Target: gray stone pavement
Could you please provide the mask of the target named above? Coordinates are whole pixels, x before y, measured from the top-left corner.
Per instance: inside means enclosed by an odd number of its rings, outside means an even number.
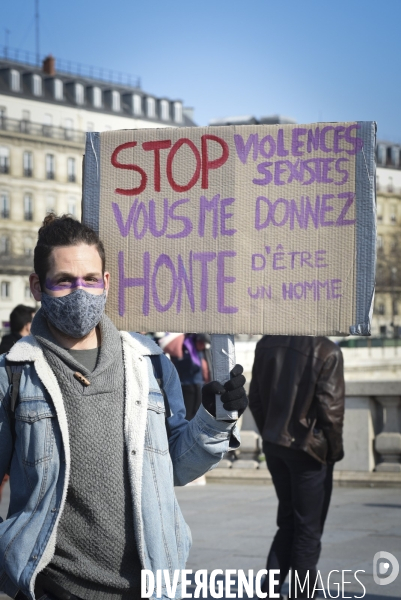
[[[340,579],[331,580],[331,597],[348,598],[363,597],[367,600],[399,600],[401,596],[401,573],[393,584],[379,586],[373,582],[373,558],[376,552],[384,550],[393,554],[401,564],[401,493],[399,489],[337,488],[333,490],[332,501],[323,538],[321,559],[318,566],[326,589],[325,594],[329,598],[327,590],[327,574],[334,569],[340,570]],[[187,569],[212,569],[258,570],[264,568],[267,552],[275,532],[275,523],[277,504],[274,489],[271,485],[231,485],[209,484],[205,486],[189,486],[175,490],[185,517],[192,530],[193,544],[187,565]],[[343,579],[352,583],[346,584],[339,594],[334,582],[341,581],[342,570],[347,570]],[[8,494],[7,488],[0,507],[0,516],[5,516]],[[359,569],[366,571],[357,575],[366,589],[366,594],[352,574]],[[320,592],[319,597],[324,598],[324,593]]]
[[[275,523],[277,504],[274,488],[270,486],[254,486],[209,484],[201,488],[192,486],[176,490],[178,499],[193,535],[193,545],[187,565],[188,569],[252,569],[256,571],[265,567],[266,556],[276,529]],[[401,573],[393,584],[379,586],[373,582],[373,558],[376,552],[383,550],[392,553],[401,564],[401,491],[396,489],[344,488],[334,488],[331,505],[322,542],[322,553],[318,567],[325,582],[329,572],[334,569],[352,571],[345,574],[344,581],[353,581],[354,585],[345,585],[344,597],[362,596],[364,590],[354,579],[353,574],[358,568],[366,572],[357,576],[365,587],[367,600],[392,599],[401,599]],[[332,583],[331,596],[337,595],[336,588]]]

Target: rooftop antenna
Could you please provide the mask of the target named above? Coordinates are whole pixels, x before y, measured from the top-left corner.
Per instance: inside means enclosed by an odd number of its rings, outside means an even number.
[[[36,58],[37,64],[39,67],[40,63],[40,47],[39,43],[40,39],[39,34],[39,0],[35,0],[35,22],[36,28],[35,26],[36,32]]]

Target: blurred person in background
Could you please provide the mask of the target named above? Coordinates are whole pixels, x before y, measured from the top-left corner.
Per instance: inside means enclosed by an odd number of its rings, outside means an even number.
[[[10,326],[11,332],[3,336],[0,346],[0,354],[4,353],[9,351],[15,343],[23,337],[29,335],[31,327],[31,325],[36,309],[32,307],[20,304],[15,307],[10,314]]]
[[[344,456],[342,435],[343,429],[345,390],[343,360],[340,348],[327,338],[307,336],[266,336],[257,342],[249,395],[249,406],[263,440],[263,449],[279,502],[277,518],[278,529],[268,555],[266,569],[276,569],[280,570],[279,583],[274,591],[279,593],[289,571],[292,570],[290,598],[310,598],[317,575],[316,569],[321,549],[321,537],[331,498],[334,463],[341,460]],[[295,570],[302,584],[309,575],[309,585],[301,592],[299,587],[295,589]],[[261,590],[268,592],[268,576]]]
[[[181,384],[186,410],[186,419],[191,420],[195,415],[202,401],[202,387],[207,383],[211,381],[212,365],[210,345],[210,338],[207,334],[181,333],[167,333],[159,338],[158,342],[163,351],[168,354],[178,373]]]
[[[0,354],[8,352],[16,342],[25,336],[29,335],[34,314],[35,314],[36,309],[32,307],[20,304],[16,306],[10,314],[10,325],[11,333],[4,335],[0,344]],[[0,485],[0,501],[1,503],[3,489],[10,476],[5,475]]]

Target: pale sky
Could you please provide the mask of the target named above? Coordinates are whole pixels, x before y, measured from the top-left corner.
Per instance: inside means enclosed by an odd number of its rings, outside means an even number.
[[[140,76],[143,89],[150,93],[184,101],[185,106],[194,106],[196,124],[205,125],[213,118],[236,115],[285,115],[301,123],[326,121],[377,120],[379,139],[401,142],[401,53],[400,48],[401,0],[279,0],[207,0],[197,3],[180,0],[154,0],[150,2],[127,0],[71,0],[67,1],[39,0],[41,16],[40,27],[40,54],[50,53],[63,59],[125,72]],[[34,0],[1,0],[0,44],[5,45],[7,28],[9,46],[35,51]]]

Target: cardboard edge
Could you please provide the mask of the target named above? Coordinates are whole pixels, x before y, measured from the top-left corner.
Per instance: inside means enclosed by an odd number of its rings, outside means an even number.
[[[356,294],[356,323],[350,326],[349,330],[351,335],[365,336],[370,335],[373,310],[375,282],[376,256],[376,169],[375,158],[376,136],[376,122],[358,122],[358,136],[363,140],[363,146],[356,156]]]
[[[82,222],[84,223],[99,233],[100,188],[100,133],[96,132],[88,132],[86,135],[86,140],[84,160],[83,185],[82,210]]]

